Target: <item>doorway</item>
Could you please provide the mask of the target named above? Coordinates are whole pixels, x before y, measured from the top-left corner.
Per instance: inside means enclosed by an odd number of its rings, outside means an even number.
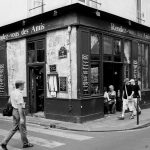
[[[29,67],[29,92],[28,90],[29,94],[29,111],[32,115],[32,113],[43,112],[44,110],[44,98],[45,100],[44,94],[45,96],[44,90],[45,92],[44,87],[44,66],[31,66],[33,67]]]
[[[123,73],[123,64],[121,63],[105,62],[104,61],[103,68],[103,87],[107,87],[108,90],[109,85],[113,85],[116,92],[116,101],[117,101],[116,105],[116,109],[119,111],[121,111],[121,105],[122,107],[121,100],[121,95],[123,80],[122,71]]]

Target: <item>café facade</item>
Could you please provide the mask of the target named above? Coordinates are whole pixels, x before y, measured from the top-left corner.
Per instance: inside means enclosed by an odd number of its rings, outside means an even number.
[[[126,78],[133,78],[138,79],[142,92],[142,98],[141,107],[146,108],[150,107],[150,28],[145,26],[123,18],[79,4],[73,4],[29,18],[4,26],[0,27],[0,112],[5,106],[11,92],[14,88],[14,84],[16,80],[25,80],[25,88],[23,93],[29,115],[39,112],[43,112],[46,118],[81,123],[86,121],[100,118],[104,116],[104,107],[103,88],[113,84],[117,95],[117,110],[121,112],[121,96],[123,81]]]

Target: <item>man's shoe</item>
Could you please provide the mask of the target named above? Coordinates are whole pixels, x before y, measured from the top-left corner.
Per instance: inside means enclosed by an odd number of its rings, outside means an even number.
[[[23,145],[23,148],[27,148],[35,146],[34,145],[30,143]]]
[[[8,150],[6,144],[1,144],[2,149],[4,150]]]
[[[124,120],[124,117],[120,116],[122,117],[117,118],[120,120]]]

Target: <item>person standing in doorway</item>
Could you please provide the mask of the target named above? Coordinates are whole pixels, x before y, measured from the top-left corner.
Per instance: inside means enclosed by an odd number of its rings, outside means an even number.
[[[122,113],[121,117],[119,117],[119,120],[124,120],[125,111],[129,108],[130,113],[131,111],[131,115],[130,119],[134,119],[134,116],[133,111],[135,110],[134,106],[134,102],[132,97],[133,97],[134,92],[133,87],[129,82],[129,80],[127,77],[124,81],[124,83],[125,83],[123,87],[122,100],[123,100]]]
[[[110,113],[114,114],[116,111],[116,92],[114,91],[114,87],[115,86],[111,85],[109,87],[108,97],[109,95],[109,102],[108,100],[109,105],[109,109]]]
[[[133,79],[130,80],[132,87],[133,85],[134,91],[134,93],[133,98],[135,110],[134,111],[134,115],[138,114],[137,113],[137,101],[139,97],[140,101],[141,101],[141,92],[140,88],[138,84],[138,81],[136,81]],[[138,113],[141,114],[141,109],[138,105],[138,110],[139,112]]]
[[[19,130],[21,135],[21,139],[23,144],[23,148],[27,148],[32,147],[34,146],[30,143],[29,142],[27,138],[26,122],[25,109],[25,105],[23,97],[22,92],[24,89],[24,81],[19,80],[15,82],[15,87],[17,88],[13,91],[12,92],[10,96],[10,101],[13,107],[13,127],[10,131],[8,135],[4,138],[1,144],[2,149],[4,150],[8,150],[7,147],[7,145],[10,140],[15,133]]]

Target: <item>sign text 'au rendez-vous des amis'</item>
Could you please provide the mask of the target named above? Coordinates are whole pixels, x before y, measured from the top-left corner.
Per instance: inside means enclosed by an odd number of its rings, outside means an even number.
[[[28,28],[24,28],[21,30],[14,32],[6,34],[2,34],[0,37],[0,41],[8,40],[17,38],[25,36],[36,33],[40,32],[44,30],[45,30],[45,24],[41,23],[38,25],[33,25],[33,26]]]

